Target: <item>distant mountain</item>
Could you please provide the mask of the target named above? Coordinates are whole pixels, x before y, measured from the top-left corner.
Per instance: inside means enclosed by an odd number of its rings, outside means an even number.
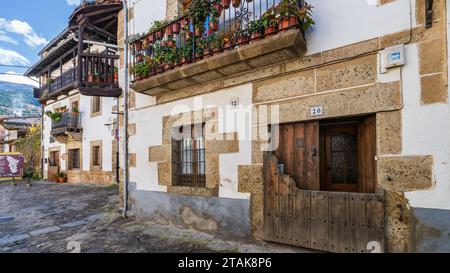
[[[0,116],[4,115],[25,116],[35,116],[40,114],[40,105],[38,101],[33,96],[33,87],[28,85],[20,84],[13,83],[0,81]]]

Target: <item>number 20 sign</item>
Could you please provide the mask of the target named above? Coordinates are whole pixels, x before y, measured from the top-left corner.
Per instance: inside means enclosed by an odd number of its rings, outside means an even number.
[[[312,117],[316,117],[321,116],[324,114],[323,107],[321,106],[317,106],[319,107],[315,107],[311,108],[310,113]]]

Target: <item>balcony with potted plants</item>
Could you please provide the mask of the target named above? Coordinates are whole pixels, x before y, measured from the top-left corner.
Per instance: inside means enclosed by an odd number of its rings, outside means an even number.
[[[81,119],[81,115],[77,107],[70,110],[67,109],[67,107],[62,107],[54,111],[56,112],[48,111],[44,114],[48,117],[52,120],[51,135],[56,138],[61,142],[67,142],[65,141],[68,136],[72,136],[76,139],[80,137],[82,132]]]
[[[153,96],[186,87],[204,83],[297,57],[303,55],[306,50],[306,44],[303,33],[314,25],[312,17],[312,7],[301,0],[193,0],[188,12],[179,14],[175,19],[162,22],[158,21],[154,22],[148,33],[135,35],[129,38],[132,54],[132,81],[131,88],[135,91]]]

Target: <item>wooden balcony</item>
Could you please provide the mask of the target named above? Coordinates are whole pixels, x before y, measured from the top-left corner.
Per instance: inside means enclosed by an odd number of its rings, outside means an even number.
[[[277,63],[301,56],[306,52],[306,43],[304,37],[304,23],[297,16],[287,15],[272,25],[268,25],[263,22],[263,18],[280,4],[283,0],[259,1],[242,1],[239,6],[226,8],[215,1],[211,1],[212,9],[218,9],[218,20],[213,21],[211,14],[205,23],[204,31],[198,30],[195,23],[187,16],[168,23],[157,30],[137,39],[132,43],[133,63],[134,73],[131,88],[135,91],[153,96],[187,87],[205,83],[256,69],[257,68]],[[292,5],[296,5],[301,8],[304,1],[294,1]]]
[[[62,136],[66,136],[71,133],[80,133],[82,132],[81,121],[81,115],[67,112],[68,113],[63,113],[61,117],[61,120],[57,121],[52,121],[52,126],[51,135],[55,137]]]
[[[63,73],[58,77],[51,79],[49,83],[45,83],[39,88],[34,88],[34,96],[42,102],[49,100],[55,100],[62,95],[68,95],[70,91],[77,90],[83,95],[90,96],[115,97],[119,97],[123,90],[119,87],[116,69],[119,57],[111,52],[106,51],[106,53],[84,53],[79,56],[77,65]]]

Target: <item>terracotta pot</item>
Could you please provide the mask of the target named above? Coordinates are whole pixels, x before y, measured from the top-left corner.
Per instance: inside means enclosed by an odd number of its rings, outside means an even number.
[[[178,34],[180,31],[180,24],[178,22],[174,22],[176,23],[173,23],[171,27],[172,27],[172,31],[174,34]]]
[[[240,44],[247,44],[249,41],[248,37],[240,37],[237,39],[237,43]]]
[[[228,42],[224,44],[224,49],[230,49],[232,47],[232,43],[230,42]]]
[[[233,6],[235,8],[239,8],[241,4],[241,0],[232,0]]]
[[[255,32],[251,34],[250,39],[252,40],[256,40],[260,39],[261,35],[261,33],[259,32]]]
[[[225,9],[228,9],[230,6],[231,0],[222,0],[221,3],[222,3],[222,7]]]
[[[114,82],[117,83],[118,81],[118,71],[115,71],[114,74]]]
[[[290,15],[291,16],[287,16],[282,19],[279,25],[279,30],[281,30],[286,29],[290,27],[297,26],[298,24],[298,18],[296,16]]]
[[[142,62],[144,60],[144,56],[142,55],[137,55],[136,58],[137,62]]]
[[[210,30],[215,31],[217,31],[219,27],[219,23],[217,22],[210,22],[209,24]]]
[[[195,28],[195,36],[198,37],[202,37],[203,33],[200,28]]]
[[[189,19],[187,18],[183,18],[180,23],[182,28],[183,28],[187,25],[189,24]]]
[[[159,41],[160,40],[162,39],[164,35],[164,31],[162,29],[156,32],[156,37]]]
[[[168,47],[175,47],[175,42],[172,40],[168,40],[166,44]]]
[[[142,41],[136,41],[135,43],[135,47],[137,51],[141,51],[142,49]]]
[[[265,35],[270,35],[274,33],[275,33],[276,29],[274,26],[268,26],[270,27],[266,27],[265,32],[264,31]]]
[[[155,37],[154,33],[151,33],[151,34],[147,36],[147,39],[150,44],[152,44],[154,41]]]
[[[88,75],[87,81],[89,82],[93,82],[93,75]]]
[[[165,29],[165,34],[168,36],[172,36],[173,35],[173,31],[171,26],[167,26]]]
[[[58,178],[58,182],[62,184],[67,182],[67,179],[65,178],[60,178],[62,177]]]
[[[218,12],[219,16],[220,16],[223,10],[223,8],[221,4],[219,3],[214,3],[214,7]]]

